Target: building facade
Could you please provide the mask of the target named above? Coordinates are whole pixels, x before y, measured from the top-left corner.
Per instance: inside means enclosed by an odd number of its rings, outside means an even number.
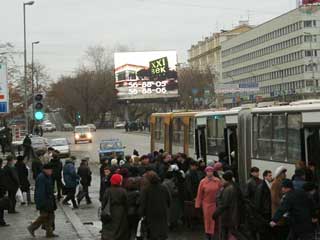
[[[221,70],[221,42],[225,41],[234,37],[244,32],[248,31],[253,28],[245,21],[240,21],[238,26],[233,29],[229,31],[223,31],[219,33],[215,33],[194,45],[188,50],[188,62],[191,67],[197,69],[204,72],[209,70],[219,74]]]
[[[320,31],[320,5],[307,6],[305,5],[258,26],[251,30],[226,41],[222,42],[222,73],[221,77],[224,84],[239,84],[246,85],[259,84],[260,91],[255,93],[255,97],[267,99],[283,96],[300,95],[301,98],[309,94],[314,93],[319,85],[318,81],[319,77]],[[225,97],[225,104],[231,103],[235,97],[235,95]]]

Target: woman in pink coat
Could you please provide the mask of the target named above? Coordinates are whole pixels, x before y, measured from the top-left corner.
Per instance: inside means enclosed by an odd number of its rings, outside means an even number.
[[[209,166],[205,169],[206,173],[206,176],[200,183],[196,200],[195,207],[198,208],[202,207],[204,218],[205,232],[208,240],[211,240],[215,232],[215,222],[212,218],[212,216],[216,209],[216,196],[222,186],[221,181],[217,178],[213,176],[214,168]]]

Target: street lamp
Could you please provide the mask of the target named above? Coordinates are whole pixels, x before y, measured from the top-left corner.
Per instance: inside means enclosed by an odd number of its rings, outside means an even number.
[[[26,133],[29,133],[29,129],[28,114],[28,105],[27,86],[27,62],[26,37],[26,6],[30,6],[34,4],[34,1],[31,1],[23,3],[23,16],[24,34],[24,99],[25,107],[24,105],[25,111],[25,117]]]
[[[31,79],[32,83],[31,81],[32,87],[32,116],[34,117],[35,110],[34,107],[34,45],[38,44],[41,42],[39,41],[35,41],[37,42],[32,42],[32,66]]]

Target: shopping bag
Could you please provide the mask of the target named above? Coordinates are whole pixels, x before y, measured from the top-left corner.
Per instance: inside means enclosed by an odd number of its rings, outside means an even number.
[[[16,194],[16,198],[17,202],[21,203],[24,202],[23,195],[21,189],[19,188]]]

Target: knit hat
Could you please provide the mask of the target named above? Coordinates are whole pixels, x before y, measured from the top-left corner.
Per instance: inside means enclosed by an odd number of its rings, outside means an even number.
[[[111,178],[110,182],[111,180],[111,185],[118,186],[120,186],[122,182],[123,178],[120,174],[114,174],[114,176],[113,174]]]
[[[111,166],[117,165],[118,164],[118,160],[116,159],[112,159],[111,162]]]
[[[223,179],[229,182],[233,180],[232,179],[234,176],[232,171],[230,170],[229,170],[225,172],[222,177]]]
[[[282,181],[282,185],[280,185],[284,188],[289,188],[293,189],[293,184],[291,180],[289,179],[285,179]]]
[[[221,171],[223,168],[223,164],[220,162],[216,162],[218,163],[215,163],[213,167],[213,171]]]
[[[275,177],[276,179],[279,175],[280,177],[280,174],[287,171],[287,169],[283,166],[279,166],[275,171]]]
[[[121,166],[125,165],[126,162],[124,160],[120,160],[119,165]]]
[[[205,168],[205,172],[214,172],[214,168],[211,166],[209,166]]]

